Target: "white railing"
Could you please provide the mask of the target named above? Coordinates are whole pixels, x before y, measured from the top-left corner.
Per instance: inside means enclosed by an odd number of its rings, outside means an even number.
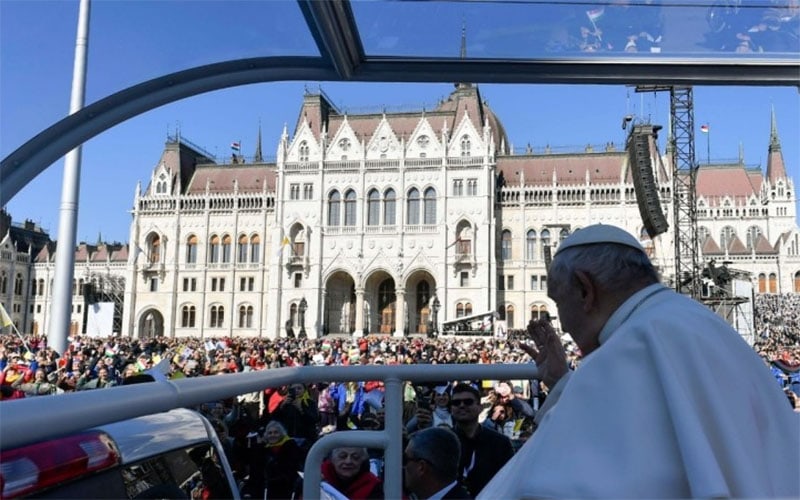
[[[321,462],[330,451],[345,444],[385,450],[384,492],[387,498],[402,498],[402,427],[403,381],[426,382],[431,381],[533,379],[537,377],[536,365],[529,364],[423,365],[390,365],[280,368],[217,376],[190,378],[122,386],[112,388],[6,401],[2,402],[2,425],[0,429],[0,451],[70,434],[109,423],[167,411],[176,408],[198,406],[209,401],[227,399],[238,395],[296,383],[378,380],[385,382],[385,431],[340,431],[321,437],[310,449],[304,467],[303,499],[320,499]]]

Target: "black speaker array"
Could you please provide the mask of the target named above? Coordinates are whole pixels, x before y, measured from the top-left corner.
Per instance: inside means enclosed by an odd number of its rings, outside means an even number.
[[[634,125],[628,137],[627,149],[639,212],[648,235],[652,238],[667,231],[669,226],[661,207],[658,190],[656,184],[651,160],[650,147],[650,142],[659,128],[652,125]]]

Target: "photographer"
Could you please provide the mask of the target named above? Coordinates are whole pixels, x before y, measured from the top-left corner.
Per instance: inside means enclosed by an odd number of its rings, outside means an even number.
[[[449,407],[450,397],[450,389],[449,385],[443,385],[441,386],[435,386],[432,390],[430,386],[421,386],[416,388],[417,394],[417,407],[416,414],[406,423],[406,428],[409,433],[432,426],[437,427],[443,425],[453,428],[453,422]]]
[[[282,400],[275,411],[269,415],[269,419],[276,420],[284,426],[289,436],[302,439],[302,444],[305,449],[309,448],[318,435],[317,425],[318,421],[317,401],[312,398],[310,393],[303,384],[297,383],[286,387]]]

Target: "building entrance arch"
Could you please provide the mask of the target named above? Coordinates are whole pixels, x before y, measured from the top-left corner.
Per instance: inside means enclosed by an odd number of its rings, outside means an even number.
[[[351,335],[356,329],[356,299],[354,278],[344,271],[338,271],[331,275],[326,282],[325,289],[325,304],[323,332]]]
[[[156,309],[148,309],[141,315],[138,326],[139,338],[152,338],[159,337],[164,335],[164,324],[163,315]]]
[[[407,326],[410,333],[427,334],[431,332],[433,327],[432,323],[432,303],[434,295],[436,295],[436,282],[432,275],[426,271],[416,271],[410,275],[406,283],[406,290],[408,310]]]

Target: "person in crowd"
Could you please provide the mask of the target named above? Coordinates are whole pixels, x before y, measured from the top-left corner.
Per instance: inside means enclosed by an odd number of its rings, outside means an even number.
[[[309,448],[318,435],[317,424],[318,420],[317,405],[316,401],[312,402],[310,395],[304,384],[297,383],[287,386],[285,394],[275,410],[270,414],[268,418],[279,421],[293,438],[299,438],[303,440],[305,449]]]
[[[342,447],[333,450],[329,459],[322,463],[323,492],[333,488],[333,494],[345,497],[350,500],[373,499],[383,499],[383,488],[381,480],[368,470],[370,466],[368,453],[365,448],[353,447]]]
[[[26,383],[28,377],[24,374],[16,379],[10,386],[14,389],[20,391],[27,397],[55,394],[57,389],[58,372],[53,372],[48,375],[43,368],[39,368],[34,371],[33,379]]]
[[[564,348],[549,322],[532,321],[527,330],[534,340],[539,374],[547,386],[554,387],[539,413],[545,414],[532,438],[484,489],[479,498],[588,497],[769,497],[800,498],[800,476],[796,473],[800,457],[800,419],[792,411],[766,367],[738,333],[710,309],[662,285],[656,271],[637,239],[618,227],[597,224],[580,229],[563,241],[554,255],[548,275],[548,295],[556,302],[562,327],[572,336],[585,357],[576,371],[568,373]]]
[[[459,438],[449,429],[441,427],[432,427],[411,433],[403,454],[404,480],[405,488],[419,500],[432,499],[468,499],[472,498],[463,486],[459,482],[459,465],[458,458],[461,454]]]
[[[264,433],[264,464],[265,470],[264,474],[268,499],[290,499],[297,491],[299,477],[298,472],[303,468],[303,453],[295,441],[289,437],[283,425],[276,421],[271,421],[266,426]]]
[[[450,389],[449,385],[441,385],[434,388],[431,394],[423,393],[419,394],[418,399],[416,413],[406,424],[407,432],[412,432],[432,426],[447,426],[452,428],[454,424],[450,410]],[[429,398],[433,400],[431,405]]]
[[[450,403],[455,432],[459,439],[461,446],[459,469],[463,483],[471,495],[477,496],[494,475],[511,459],[514,454],[513,446],[509,438],[499,433],[484,427],[479,422],[478,417],[481,411],[480,399],[480,392],[470,384],[461,383],[454,385]]]
[[[97,373],[97,377],[91,378],[91,370],[87,370],[78,380],[77,385],[77,390],[88,390],[112,387],[118,384],[110,376],[109,369],[103,365],[98,365]]]

